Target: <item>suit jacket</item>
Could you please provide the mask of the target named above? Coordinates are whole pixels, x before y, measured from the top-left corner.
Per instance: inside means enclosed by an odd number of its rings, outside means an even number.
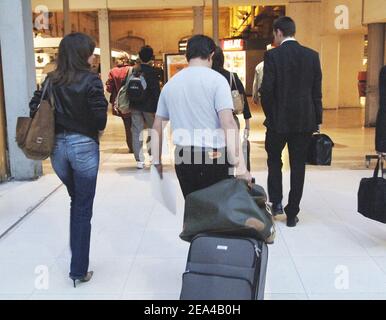
[[[319,56],[317,52],[302,46],[296,41],[286,41],[280,46],[265,53],[263,82],[260,90],[262,106],[266,117],[264,124],[267,128],[279,133],[290,133],[313,132],[317,130],[318,124],[322,124],[322,91],[321,87],[322,75],[320,64]]]
[[[379,88],[380,100],[380,104],[377,117],[376,128],[376,151],[386,153],[386,65],[381,70],[379,80]]]

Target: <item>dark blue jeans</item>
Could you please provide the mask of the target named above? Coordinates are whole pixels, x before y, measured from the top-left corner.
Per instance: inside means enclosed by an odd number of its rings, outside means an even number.
[[[84,135],[68,132],[57,134],[55,147],[51,159],[52,166],[58,176],[67,188],[71,201],[70,234],[70,245],[72,254],[70,274],[71,278],[82,278],[88,273],[91,227],[91,221],[93,210],[93,203],[95,194],[97,177],[99,166],[99,146],[97,142],[91,138]]]

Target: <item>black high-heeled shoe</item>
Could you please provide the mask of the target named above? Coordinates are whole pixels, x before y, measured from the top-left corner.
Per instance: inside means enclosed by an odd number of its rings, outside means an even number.
[[[70,276],[70,277],[73,281],[74,288],[76,288],[76,282],[77,280],[81,282],[86,282],[90,281],[92,277],[94,272],[92,271],[88,271],[90,272],[87,272],[86,276],[85,276],[82,278],[75,278]]]

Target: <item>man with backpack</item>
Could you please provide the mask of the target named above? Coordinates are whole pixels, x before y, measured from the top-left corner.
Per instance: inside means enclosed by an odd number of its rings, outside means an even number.
[[[134,67],[132,74],[127,78],[127,93],[130,104],[132,123],[133,148],[138,170],[139,169],[143,169],[145,166],[144,156],[142,151],[143,141],[142,134],[146,122],[146,128],[151,129],[153,125],[156,110],[160,93],[160,88],[159,79],[156,71],[152,65],[154,58],[153,49],[149,46],[145,46],[140,49],[139,55],[141,62],[138,66]],[[150,138],[147,142],[147,147],[149,154],[151,154],[150,145]]]
[[[110,71],[106,85],[106,90],[111,94],[110,98],[110,102],[112,106],[112,111],[113,115],[118,116],[122,118],[124,124],[126,137],[126,141],[129,151],[129,153],[133,153],[133,142],[131,129],[132,123],[131,117],[130,113],[123,114],[115,107],[115,103],[120,89],[124,83],[129,74],[130,74],[133,67],[129,65],[129,56],[125,53],[120,55],[117,60],[117,65]]]

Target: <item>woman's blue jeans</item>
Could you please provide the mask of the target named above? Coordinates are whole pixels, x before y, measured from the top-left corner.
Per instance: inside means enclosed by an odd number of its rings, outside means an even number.
[[[87,274],[89,265],[90,237],[91,233],[91,220],[93,212],[93,204],[96,188],[97,177],[99,166],[99,146],[97,142],[91,138],[80,134],[69,132],[65,132],[56,135],[56,141],[54,150],[51,156],[51,162],[54,170],[67,189],[71,199],[70,236],[70,244],[72,255],[70,271],[70,277],[81,279]]]

